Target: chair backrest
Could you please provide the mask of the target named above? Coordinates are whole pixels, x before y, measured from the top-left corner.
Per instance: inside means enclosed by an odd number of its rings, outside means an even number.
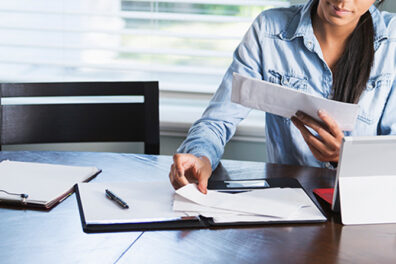
[[[42,143],[71,142],[127,142],[144,141],[146,154],[159,154],[159,101],[158,82],[68,82],[66,83],[2,83],[0,91],[0,103],[3,99],[0,108],[0,125],[1,129],[0,140],[0,145],[15,144]],[[34,103],[20,104],[6,103],[6,98],[29,97],[57,97],[64,99],[70,97],[93,96],[132,96],[139,101],[116,103],[109,102],[101,103],[47,103],[38,104]]]

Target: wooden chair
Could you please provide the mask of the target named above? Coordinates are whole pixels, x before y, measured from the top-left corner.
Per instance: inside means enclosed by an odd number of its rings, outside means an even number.
[[[159,154],[159,101],[158,82],[69,82],[67,83],[2,83],[0,91],[0,101],[5,98],[26,97],[49,97],[114,96],[136,96],[141,102],[113,103],[109,102],[103,103],[72,103],[50,104],[5,104],[0,106],[0,125],[1,129],[0,140],[0,151],[1,145],[16,144],[43,143],[74,142],[144,142],[144,153],[149,154]]]

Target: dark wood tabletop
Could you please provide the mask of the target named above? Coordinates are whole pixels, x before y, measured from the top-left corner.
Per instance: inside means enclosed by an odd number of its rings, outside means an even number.
[[[252,162],[223,160],[222,163],[232,179],[288,177],[297,178],[313,200],[321,206],[329,220],[325,223],[311,224],[278,224],[244,227],[162,231],[126,232],[95,234],[83,233],[75,195],[71,196],[50,211],[27,210],[2,205],[0,209],[0,263],[396,263],[396,224],[343,226],[338,215],[331,212],[328,206],[317,200],[311,191],[316,188],[334,187],[335,171],[325,169]],[[92,182],[112,182],[151,181],[166,180],[172,160],[170,156],[155,156],[135,154],[73,152],[12,152],[2,151],[0,155],[0,161],[5,159],[70,165],[95,166],[103,170]]]

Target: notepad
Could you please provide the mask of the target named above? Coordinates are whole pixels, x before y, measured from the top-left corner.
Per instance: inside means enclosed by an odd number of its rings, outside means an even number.
[[[40,163],[13,161],[5,160],[0,163],[0,191],[0,203],[12,203],[25,206],[39,207],[48,209],[64,199],[73,191],[73,187],[76,183],[88,181],[97,175],[101,171],[95,167],[69,166]],[[19,194],[27,194],[28,197],[24,202]]]

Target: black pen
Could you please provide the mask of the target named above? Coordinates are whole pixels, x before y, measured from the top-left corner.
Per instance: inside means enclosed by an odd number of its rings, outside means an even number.
[[[123,201],[120,197],[117,196],[109,190],[107,188],[105,191],[107,197],[112,200],[114,201],[123,208],[126,209],[130,208],[129,207],[127,203]]]

